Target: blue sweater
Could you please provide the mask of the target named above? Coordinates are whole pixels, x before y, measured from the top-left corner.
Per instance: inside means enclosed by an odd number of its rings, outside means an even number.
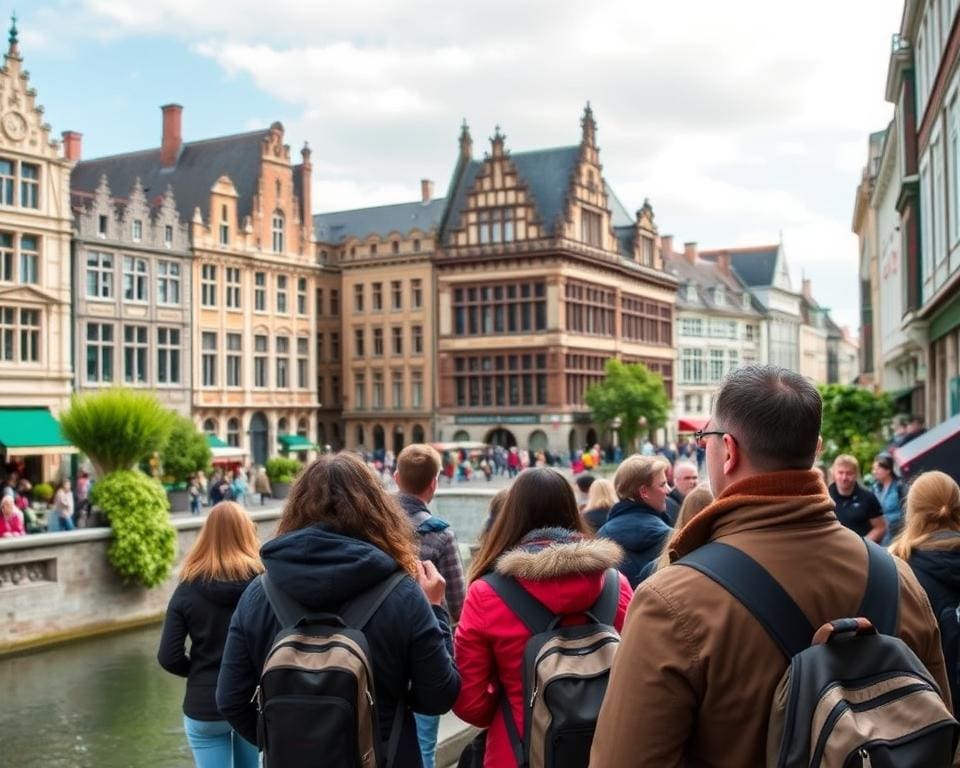
[[[672,529],[667,523],[665,514],[657,511],[645,503],[631,500],[624,500],[617,503],[610,511],[607,522],[600,528],[597,535],[615,541],[624,549],[626,556],[619,569],[635,589],[642,579],[641,573],[647,564],[658,557]]]

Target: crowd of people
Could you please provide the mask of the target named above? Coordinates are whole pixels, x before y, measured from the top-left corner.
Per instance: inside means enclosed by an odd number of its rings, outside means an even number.
[[[385,755],[391,766],[434,766],[439,714],[450,711],[484,731],[461,755],[461,765],[497,767],[525,763],[542,716],[532,722],[537,691],[529,692],[529,648],[536,631],[501,583],[512,583],[561,633],[592,627],[605,595],[611,594],[610,631],[620,634],[607,685],[580,764],[602,766],[746,766],[766,763],[769,708],[790,660],[736,592],[689,564],[701,549],[719,543],[751,559],[803,613],[814,628],[858,615],[865,592],[873,592],[873,546],[883,544],[896,556],[895,585],[883,601],[895,605],[895,634],[922,664],[925,684],[939,705],[951,758],[925,759],[924,765],[950,765],[960,729],[951,716],[960,692],[960,488],[946,473],[928,471],[905,488],[886,453],[876,457],[871,490],[858,483],[859,467],[853,456],[839,455],[826,473],[816,468],[822,402],[814,386],[795,373],[770,367],[749,367],[730,374],[719,392],[713,417],[695,439],[706,472],[700,474],[693,450],[671,462],[654,450],[625,458],[611,480],[580,472],[572,483],[549,466],[529,466],[490,501],[489,517],[465,575],[454,532],[427,507],[446,473],[444,458],[427,445],[407,446],[392,465],[397,495],[386,493],[379,471],[351,452],[322,456],[301,473],[284,508],[276,536],[251,555],[250,527],[239,506],[221,501],[209,514],[168,610],[159,660],[167,669],[188,678],[183,720],[198,766],[220,766],[230,749],[238,766],[252,750],[270,748],[272,722],[259,685],[269,656],[291,633],[306,632],[312,616],[328,623],[398,571],[403,575],[362,627],[371,667],[376,756]],[[301,609],[297,628],[284,627],[260,573]],[[876,744],[864,742],[856,765],[867,765]],[[579,735],[567,744],[568,755],[577,754]],[[334,735],[306,734],[304,744]],[[215,530],[231,519],[232,534]]]

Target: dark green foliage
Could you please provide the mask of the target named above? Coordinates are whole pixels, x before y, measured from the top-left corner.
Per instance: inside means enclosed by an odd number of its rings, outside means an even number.
[[[885,429],[894,412],[889,396],[885,393],[877,394],[857,386],[838,384],[819,385],[823,403],[823,415],[821,432],[824,442],[821,460],[829,464],[838,454],[850,454],[857,458],[864,473],[869,472],[874,458],[886,446]]]
[[[209,468],[211,460],[211,450],[206,436],[197,430],[192,420],[185,416],[175,415],[173,419],[173,426],[166,444],[161,452],[161,456],[164,476],[172,477],[174,483],[181,483],[187,480],[191,474]]]
[[[605,366],[606,380],[587,389],[584,400],[591,409],[595,423],[608,425],[616,418],[622,419],[619,431],[623,447],[628,450],[632,449],[636,437],[642,431],[652,431],[664,425],[669,411],[669,401],[660,375],[652,373],[644,364],[625,364],[617,359],[610,359]],[[640,419],[645,419],[645,425],[641,426]]]
[[[129,469],[163,447],[171,431],[174,414],[163,406],[152,393],[135,391],[128,388],[117,387],[99,392],[74,396],[69,409],[60,416],[62,432],[67,439],[89,457],[99,477],[103,477],[114,470]]]
[[[45,503],[49,503],[53,499],[55,491],[51,485],[46,483],[40,483],[32,487],[32,498],[37,501]]]
[[[134,470],[117,470],[95,483],[91,490],[91,501],[105,513],[113,530],[113,539],[108,550],[108,557],[113,567],[126,583],[134,583],[151,588],[163,583],[169,575],[175,559],[176,532],[169,520],[167,495],[158,481]]]
[[[275,457],[267,460],[265,467],[267,475],[271,483],[291,483],[303,466],[298,460],[284,457]]]

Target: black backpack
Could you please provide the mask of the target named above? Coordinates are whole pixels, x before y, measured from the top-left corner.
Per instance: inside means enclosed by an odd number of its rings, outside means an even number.
[[[555,615],[511,577],[495,573],[483,577],[532,634],[525,647],[522,667],[524,676],[524,734],[521,738],[506,696],[501,696],[501,711],[519,768],[585,768],[588,763],[597,720],[609,680],[609,673],[621,638],[613,626],[619,601],[620,587],[618,570],[611,569],[605,572],[602,593],[586,614],[590,622],[582,625],[560,626],[563,616]]]
[[[264,768],[320,768],[327,765],[348,768],[389,768],[395,759],[406,705],[399,699],[384,760],[382,751],[371,658],[363,629],[388,596],[407,575],[399,572],[345,604],[338,614],[310,612],[276,587],[265,573],[259,577],[268,600],[283,628],[278,632],[266,657],[255,696],[258,710],[258,741],[264,756]]]
[[[947,604],[933,607],[937,614],[946,669],[950,686],[955,716],[960,710],[960,599],[955,595]],[[931,535],[931,540],[939,540],[957,538],[960,534],[953,531],[945,531]],[[933,574],[920,574],[936,581],[937,577]]]
[[[741,550],[715,541],[696,550],[675,563],[693,568],[714,580],[747,608],[780,648],[788,662],[771,704],[766,754],[768,768],[902,768],[938,768],[952,765],[960,727],[944,703],[935,681],[910,648],[896,636],[899,608],[899,578],[894,558],[878,545],[865,540],[869,556],[868,585],[856,618],[842,618],[829,622],[816,631],[796,603],[766,570]]]

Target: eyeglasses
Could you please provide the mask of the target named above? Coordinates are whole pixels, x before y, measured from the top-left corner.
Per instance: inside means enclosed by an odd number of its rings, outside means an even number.
[[[694,433],[694,440],[699,447],[705,447],[703,441],[705,437],[712,435],[723,436],[729,433],[725,431],[709,431],[699,430]]]

